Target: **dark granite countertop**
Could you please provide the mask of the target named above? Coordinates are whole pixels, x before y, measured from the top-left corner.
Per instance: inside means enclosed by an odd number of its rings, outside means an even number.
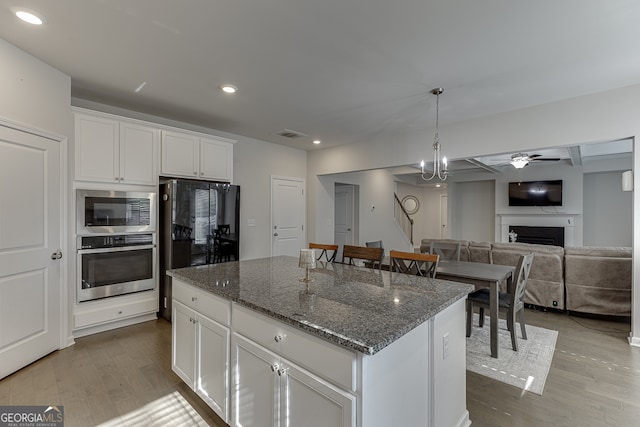
[[[232,301],[343,347],[372,355],[390,344],[466,295],[474,289],[472,285],[338,264],[318,263],[318,268],[311,270],[310,276],[316,280],[309,284],[309,291],[315,294],[313,307],[310,305],[305,283],[298,280],[304,276],[304,269],[298,268],[298,258],[282,256],[278,257],[224,263],[170,270],[168,275],[218,296]]]

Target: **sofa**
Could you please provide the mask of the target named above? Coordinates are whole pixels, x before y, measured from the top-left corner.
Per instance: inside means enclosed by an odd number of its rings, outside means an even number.
[[[525,292],[524,302],[532,305],[591,314],[622,316],[631,316],[631,248],[571,247],[564,248],[556,246],[522,243],[483,242],[448,239],[421,239],[420,252],[428,252],[432,241],[442,241],[460,243],[461,247],[460,260],[467,261],[516,266],[520,256],[531,252],[535,255]]]
[[[565,272],[566,306],[567,310],[578,312],[614,316],[631,316],[632,265],[631,248],[611,247],[565,247]]]

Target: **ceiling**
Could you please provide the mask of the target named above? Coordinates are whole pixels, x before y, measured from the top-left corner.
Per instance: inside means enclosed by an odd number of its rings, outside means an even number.
[[[215,0],[170,1],[166,0],[58,0],[54,1],[0,0],[0,37],[72,77],[72,96],[307,150],[365,141],[380,137],[393,138],[404,132],[432,132],[436,101],[429,91],[436,86],[446,88],[439,101],[441,125],[640,83],[640,2],[633,0],[541,0],[533,2],[496,0],[490,2],[437,0]],[[45,17],[45,24],[37,28],[16,19],[9,8],[16,6],[27,7]],[[238,93],[229,96],[218,89],[223,82],[238,86]],[[305,135],[290,139],[276,134],[285,128]],[[312,144],[313,138],[323,141],[318,147]]]

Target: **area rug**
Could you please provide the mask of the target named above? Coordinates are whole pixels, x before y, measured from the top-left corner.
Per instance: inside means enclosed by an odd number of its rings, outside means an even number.
[[[507,329],[505,320],[500,319],[498,326],[499,336],[499,359],[492,358],[490,354],[490,323],[487,315],[485,319],[485,324],[483,328],[478,327],[478,315],[474,313],[473,327],[471,337],[466,339],[466,352],[467,370],[483,375],[514,386],[527,391],[542,395],[545,383],[553,357],[558,332],[530,325],[526,326],[528,340],[520,339],[520,327],[517,323],[518,351],[512,351],[510,334]]]

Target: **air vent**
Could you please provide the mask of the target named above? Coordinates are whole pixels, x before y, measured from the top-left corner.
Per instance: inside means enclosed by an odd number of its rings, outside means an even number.
[[[294,130],[288,129],[283,129],[274,133],[274,136],[275,135],[290,139],[294,139],[308,136],[308,135]]]

